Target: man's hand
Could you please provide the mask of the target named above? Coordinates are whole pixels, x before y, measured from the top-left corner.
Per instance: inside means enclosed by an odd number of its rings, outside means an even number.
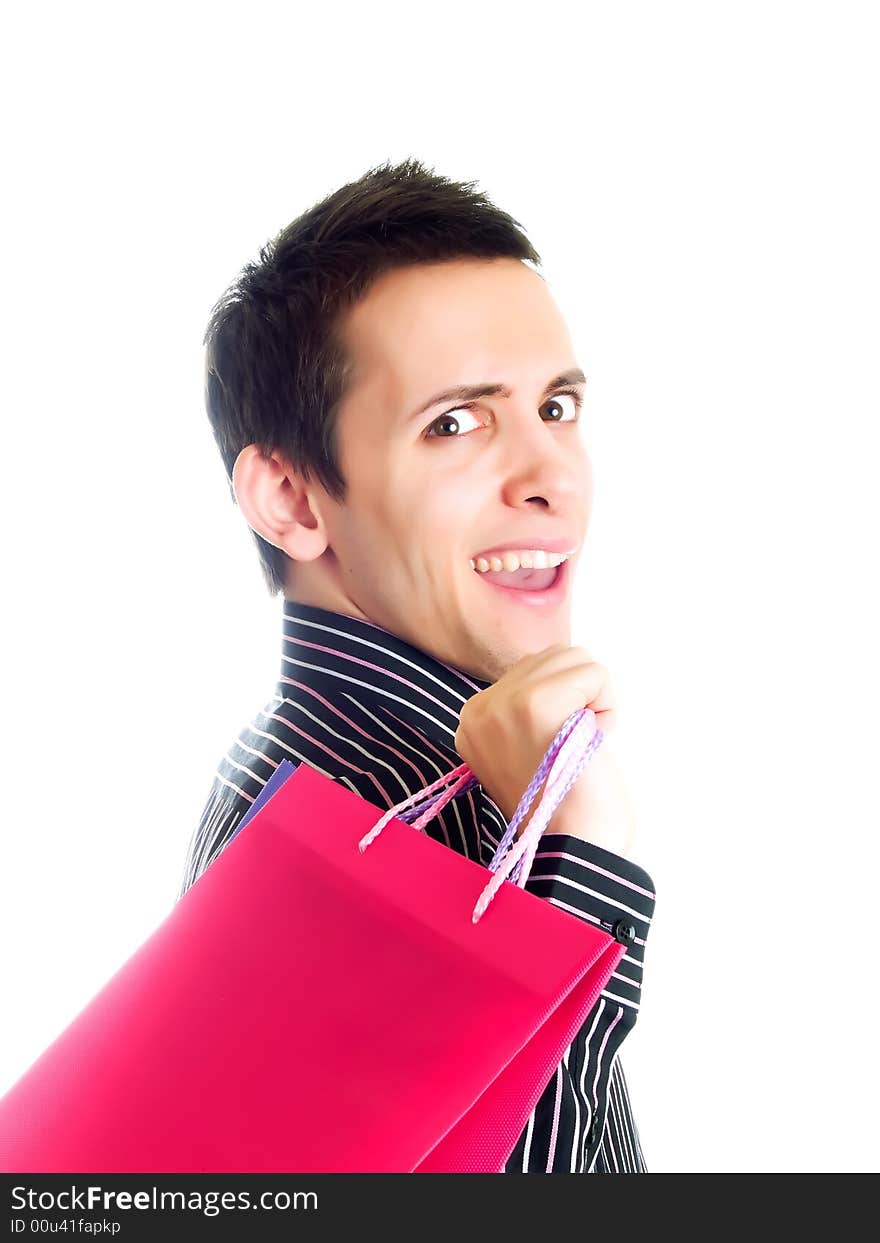
[[[607,670],[592,660],[584,649],[559,643],[521,659],[491,686],[473,696],[463,705],[454,746],[509,821],[552,740],[567,717],[578,708],[590,707],[604,735],[616,726],[615,697]],[[571,834],[625,857],[629,853],[635,834],[635,817],[622,779],[605,736],[551,819],[546,831]],[[522,832],[541,799],[544,789],[543,784],[519,828]]]

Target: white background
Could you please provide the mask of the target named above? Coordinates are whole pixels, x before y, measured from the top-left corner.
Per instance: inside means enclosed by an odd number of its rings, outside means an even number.
[[[216,762],[272,689],[280,666],[280,599],[267,596],[250,533],[232,503],[201,400],[202,336],[213,301],[274,232],[329,191],[384,159],[414,155],[449,177],[474,180],[528,229],[585,368],[596,499],[577,594],[575,639],[610,668],[622,701],[617,742],[640,814],[638,858],[659,890],[639,1020],[622,1054],[650,1171],[876,1171],[877,608],[878,226],[876,5],[848,3],[640,3],[535,5],[454,3],[433,7],[260,5],[28,6],[5,24],[0,80],[4,97],[3,294],[3,818],[0,890],[0,1091],[9,1086],[169,912]]]

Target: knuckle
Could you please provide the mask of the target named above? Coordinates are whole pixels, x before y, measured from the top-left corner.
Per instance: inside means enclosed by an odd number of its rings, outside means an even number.
[[[511,693],[509,701],[509,709],[512,716],[519,722],[526,722],[530,717],[534,700],[533,689],[525,684],[514,689]]]

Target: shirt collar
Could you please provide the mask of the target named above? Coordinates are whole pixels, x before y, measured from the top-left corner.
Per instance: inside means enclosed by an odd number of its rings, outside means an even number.
[[[452,751],[462,705],[473,695],[491,685],[490,681],[482,680],[436,658],[379,625],[340,613],[282,598],[282,653],[279,689],[287,697],[298,682],[329,695],[342,695],[396,715]]]

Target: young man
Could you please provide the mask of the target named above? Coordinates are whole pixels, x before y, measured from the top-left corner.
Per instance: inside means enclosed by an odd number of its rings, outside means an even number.
[[[535,265],[540,258],[516,223],[466,183],[453,183],[411,160],[379,167],[310,208],[266,246],[216,305],[206,336],[206,406],[235,500],[254,534],[269,590],[282,593],[282,668],[274,692],[222,758],[191,844],[180,895],[216,857],[281,759],[304,761],[385,810],[465,760],[481,782],[469,795],[451,801],[426,831],[453,849],[486,865],[555,733],[572,710],[589,705],[606,733],[614,724],[614,695],[606,669],[570,641],[571,584],[583,550],[591,503],[591,469],[579,421],[584,381],[563,319]],[[605,739],[565,798],[541,840],[526,887],[574,915],[609,928],[628,947],[617,971],[551,1079],[506,1167],[508,1172],[642,1172],[646,1169],[618,1053],[637,1016],[645,942],[655,902],[651,878],[631,860],[633,818]]]

